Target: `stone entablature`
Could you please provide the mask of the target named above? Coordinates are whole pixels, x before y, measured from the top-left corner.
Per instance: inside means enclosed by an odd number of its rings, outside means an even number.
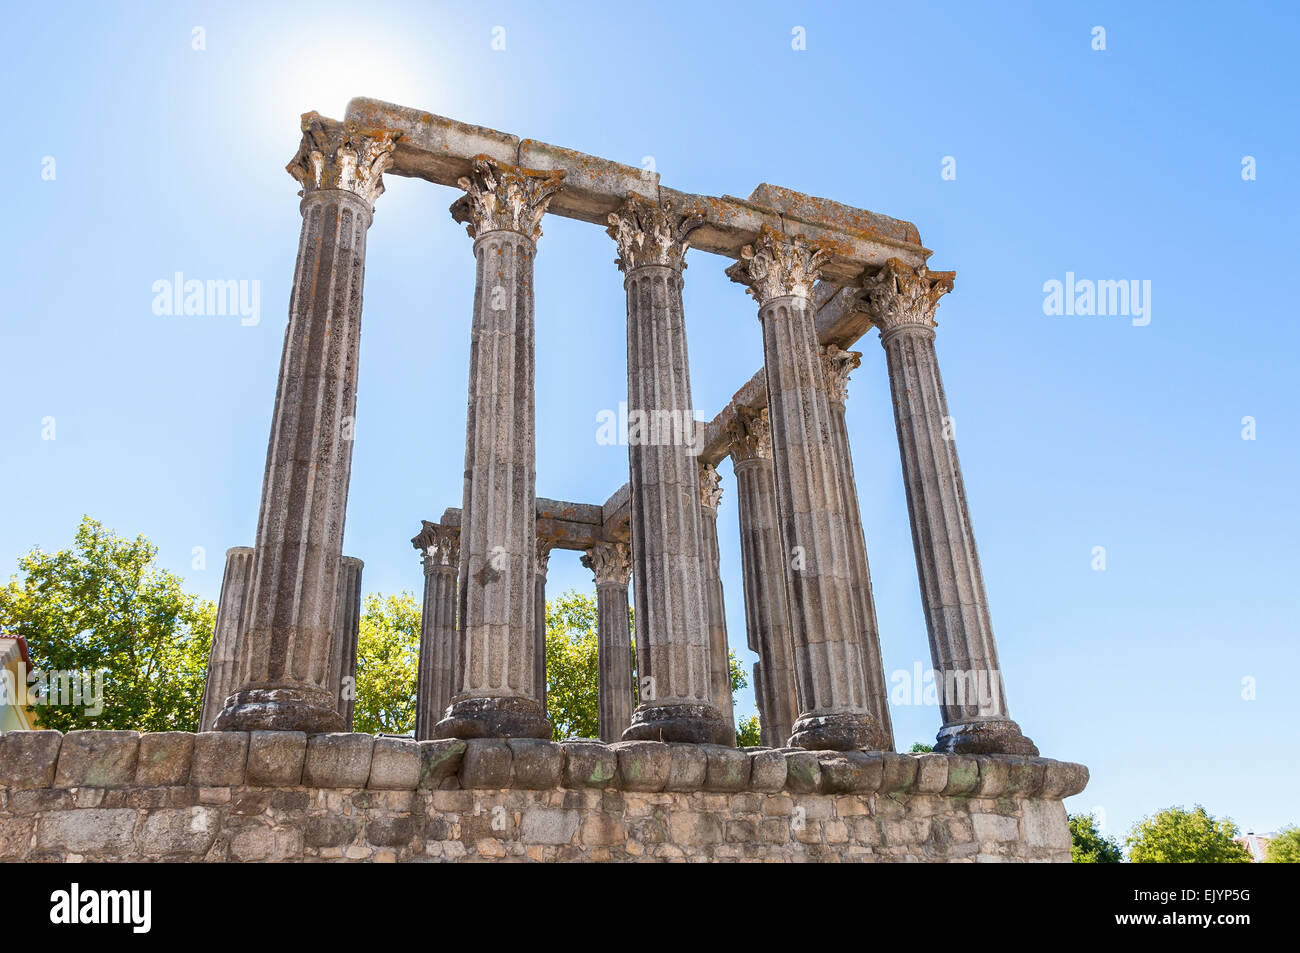
[[[634,741],[609,745],[589,740],[449,739],[428,741],[343,733],[309,735],[292,731],[139,733],[130,731],[12,732],[0,736],[0,861],[151,860],[305,860],[444,861],[509,858],[540,860],[653,860],[1070,861],[1070,840],[1062,798],[1081,792],[1089,776],[1084,766],[1042,758],[754,748]]]

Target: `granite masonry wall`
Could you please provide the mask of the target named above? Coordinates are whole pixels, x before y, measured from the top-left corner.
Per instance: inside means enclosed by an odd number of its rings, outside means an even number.
[[[309,735],[291,732],[140,733],[123,731],[12,731],[0,736],[0,861],[362,861],[385,862],[509,860],[557,861],[734,860],[778,862],[811,861],[1070,862],[1070,839],[1062,799],[1083,790],[1089,776],[1084,766],[1040,758],[751,749],[641,742],[457,740],[424,741],[349,733]]]

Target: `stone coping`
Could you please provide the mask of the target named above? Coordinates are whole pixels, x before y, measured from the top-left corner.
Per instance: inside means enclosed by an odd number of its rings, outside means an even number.
[[[0,736],[0,789],[199,786],[208,787],[258,786],[409,790],[597,788],[645,792],[790,792],[800,794],[893,794],[1060,799],[1082,792],[1090,777],[1086,766],[1049,759],[999,755],[963,755],[725,747],[637,741],[610,744],[580,739],[558,742],[518,739],[428,740],[350,733],[253,732],[149,733],[113,730],[52,731],[9,731]]]

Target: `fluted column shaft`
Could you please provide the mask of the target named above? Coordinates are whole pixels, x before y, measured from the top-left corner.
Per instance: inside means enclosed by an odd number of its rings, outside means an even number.
[[[238,639],[245,624],[249,602],[248,597],[255,550],[251,547],[233,547],[227,551],[219,602],[214,628],[199,724],[199,731],[210,731],[227,698],[233,690],[237,658]]]
[[[598,648],[598,719],[600,739],[608,743],[618,742],[631,721],[634,703],[628,588],[631,569],[631,554],[628,544],[616,542],[602,542],[591,548],[583,559],[583,564],[594,571],[597,586]]]
[[[731,454],[737,486],[741,555],[748,645],[761,659],[755,666],[755,694],[759,709],[763,745],[783,746],[792,733],[793,724],[799,712],[787,590],[787,565],[781,541],[767,409],[756,413],[740,407],[732,433]]]
[[[781,538],[790,569],[787,578],[800,712],[789,743],[793,746],[821,749],[883,748],[888,744],[870,708],[864,671],[862,634],[856,626],[849,524],[837,482],[832,421],[810,296],[824,253],[799,240],[787,240],[765,228],[757,244],[727,273],[747,285],[759,303]]]
[[[862,655],[870,709],[880,725],[886,748],[893,749],[894,741],[879,631],[863,525],[846,421],[847,384],[850,373],[859,366],[861,355],[832,345],[822,348],[823,365],[826,372],[832,423],[833,455],[838,474],[836,482],[841,494],[843,511],[848,522],[848,537],[851,551],[853,584],[860,637],[863,647]]]
[[[717,508],[721,500],[720,477],[713,465],[701,467],[700,488],[703,569],[705,577],[706,608],[710,645],[710,673],[713,701],[726,723],[734,727],[734,704],[731,689],[730,656],[725,617],[725,599],[720,571],[720,556],[717,528]]]
[[[336,598],[336,615],[330,673],[330,687],[335,693],[339,712],[344,722],[343,731],[351,731],[356,688],[357,656],[361,607],[363,562],[353,557],[341,557]]]
[[[936,669],[943,722],[935,750],[974,753],[1037,754],[1037,749],[1008,715],[996,646],[953,433],[934,346],[934,313],[940,296],[952,288],[952,273],[934,273],[893,260],[864,285],[864,300],[881,333],[881,342],[886,354],[915,551],[933,663]]]
[[[348,125],[338,129],[311,115],[304,117],[302,147],[288,168],[304,188],[302,229],[270,437],[255,548],[250,622],[240,641],[236,688],[215,724],[222,730],[266,729],[316,731],[340,730],[344,723],[329,679],[336,613],[335,606],[352,453],[366,239],[374,199],[382,190],[381,173],[390,164],[395,135]]]
[[[434,727],[441,719],[451,701],[457,663],[457,576],[459,568],[459,527],[425,522],[421,533],[412,540],[412,545],[422,553],[424,584],[421,618],[421,635],[417,676],[416,739],[425,740],[434,738]]]
[[[542,215],[559,178],[477,159],[471,176],[458,182],[468,193],[451,208],[455,220],[467,223],[477,264],[471,348],[459,580],[460,680],[447,715],[434,729],[439,737],[551,737],[551,726],[544,716],[536,665],[536,586],[534,334],[533,266]]]
[[[702,743],[734,743],[734,734],[714,703],[698,476],[681,275],[686,233],[702,220],[702,214],[681,212],[667,205],[631,199],[610,218],[610,233],[618,242],[627,300],[630,511],[637,634],[649,670],[641,673],[642,697],[624,738]]]
[[[535,603],[534,618],[534,679],[538,689],[538,698],[544,710],[547,706],[546,613],[546,586],[549,558],[552,547],[550,542],[538,538],[536,545]]]

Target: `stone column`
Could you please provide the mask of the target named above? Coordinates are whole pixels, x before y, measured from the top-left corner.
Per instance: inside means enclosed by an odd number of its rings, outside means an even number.
[[[734,734],[713,702],[696,449],[682,295],[682,273],[688,233],[703,222],[703,209],[685,209],[630,196],[617,213],[610,214],[608,233],[617,242],[627,299],[630,513],[638,645],[643,645],[648,671],[641,673],[642,697],[624,739],[661,741],[734,744]]]
[[[537,696],[545,712],[547,703],[546,658],[546,586],[549,558],[552,548],[552,542],[538,538],[536,542],[534,657],[534,681],[537,688]]]
[[[355,696],[358,640],[361,609],[361,583],[363,562],[353,557],[341,557],[336,602],[336,622],[330,672],[330,685],[335,694],[339,712],[344,721],[344,731],[351,731]]]
[[[768,410],[739,407],[729,430],[731,458],[736,479],[748,647],[761,657],[755,668],[755,695],[759,706],[763,745],[782,747],[790,736],[799,711],[787,589],[787,563],[780,537]]]
[[[468,193],[451,206],[454,220],[467,224],[476,260],[476,283],[470,365],[459,588],[462,661],[457,689],[445,718],[434,728],[437,737],[551,737],[552,729],[544,714],[535,669],[536,526],[535,517],[534,297],[533,265],[542,217],[564,174],[521,169],[481,157],[475,160],[471,175],[457,182]]]
[[[870,709],[879,722],[888,748],[893,749],[893,733],[877,618],[872,589],[867,552],[846,421],[847,387],[849,376],[861,364],[861,352],[845,351],[833,344],[821,348],[822,365],[826,374],[835,448],[834,459],[838,469],[837,485],[841,493],[843,511],[847,518],[855,597],[863,651],[862,655]]]
[[[215,723],[219,730],[270,730],[337,731],[344,725],[328,678],[336,617],[335,602],[350,473],[366,239],[376,197],[383,191],[382,172],[390,166],[397,133],[330,122],[311,112],[303,117],[301,147],[287,168],[302,187],[302,229],[268,450],[254,556],[251,617],[239,645],[236,688]]]
[[[936,752],[1038,754],[1037,749],[1008,715],[992,625],[947,405],[934,346],[934,314],[940,297],[952,289],[954,273],[915,268],[891,258],[877,274],[863,282],[862,302],[881,332],[881,343],[886,353],[915,551],[933,663],[942,686],[940,696],[943,725],[937,736]]]
[[[421,620],[421,636],[417,680],[416,738],[421,741],[433,738],[434,727],[442,717],[451,700],[457,659],[456,592],[460,553],[460,528],[426,522],[420,534],[412,539],[412,545],[423,554],[424,587]]]
[[[734,706],[730,683],[729,648],[726,628],[724,594],[720,573],[720,556],[717,531],[717,509],[722,496],[720,475],[713,464],[701,464],[699,471],[703,567],[706,591],[706,607],[710,644],[710,671],[713,701],[725,721],[734,728]]]
[[[198,731],[210,731],[229,694],[233,692],[237,658],[236,653],[239,636],[244,626],[249,602],[247,598],[254,559],[254,550],[250,547],[233,547],[227,551],[222,583],[209,660]]]
[[[598,627],[598,703],[600,740],[609,743],[618,742],[632,719],[634,695],[632,681],[631,635],[630,631],[628,589],[631,570],[631,552],[628,544],[617,542],[601,542],[588,549],[581,564],[593,570],[597,587]]]
[[[871,708],[864,674],[862,634],[856,627],[849,525],[839,490],[830,407],[821,364],[811,292],[826,253],[798,237],[787,239],[765,226],[758,239],[727,272],[732,279],[746,285],[759,304],[781,537],[790,570],[787,576],[800,708],[789,745],[814,749],[882,749],[889,744]]]

